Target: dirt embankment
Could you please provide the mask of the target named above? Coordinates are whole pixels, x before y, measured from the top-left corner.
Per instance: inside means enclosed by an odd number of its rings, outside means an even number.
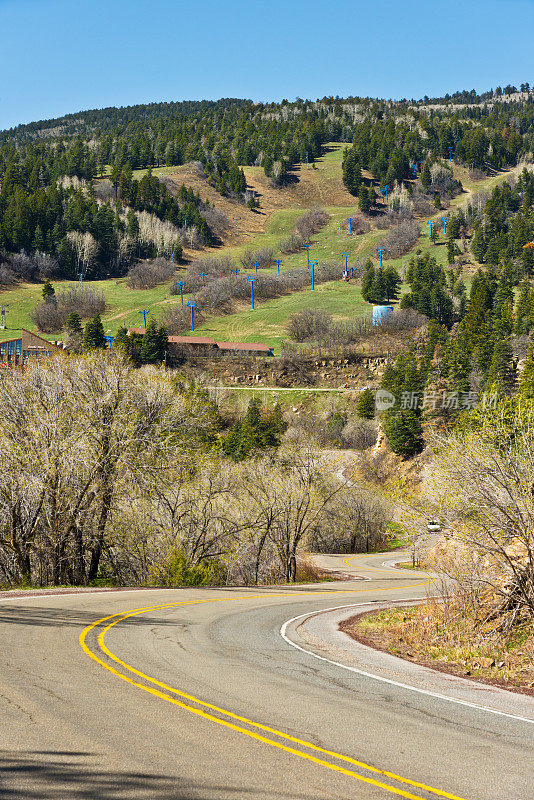
[[[360,643],[427,667],[446,673],[496,686],[534,697],[534,628],[523,627],[505,640],[498,642],[478,643],[469,624],[469,620],[461,619],[447,611],[433,600],[411,608],[391,608],[355,616],[341,623],[338,628]]]

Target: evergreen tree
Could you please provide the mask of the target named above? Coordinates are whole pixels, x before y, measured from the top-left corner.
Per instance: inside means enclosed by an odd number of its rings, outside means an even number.
[[[364,213],[368,213],[370,209],[371,205],[371,201],[368,190],[364,184],[362,183],[359,188],[358,193],[358,209]]]
[[[471,242],[471,250],[474,256],[479,263],[483,263],[485,256],[487,247],[485,235],[480,225],[477,223]]]
[[[414,410],[391,411],[385,413],[384,424],[384,431],[388,439],[391,448],[393,452],[405,458],[409,458],[422,451],[424,445],[422,424],[419,416]]]
[[[126,326],[121,326],[118,330],[113,343],[113,348],[117,349],[124,353],[125,355],[130,356],[131,352],[132,339],[128,334]]]
[[[168,338],[166,330],[162,326],[159,330],[155,319],[152,319],[149,323],[145,332],[143,335],[140,352],[140,359],[142,363],[151,364],[161,363],[165,356]]]
[[[42,292],[42,296],[45,301],[52,301],[55,297],[55,290],[49,279],[47,279],[43,286]]]
[[[279,446],[281,438],[287,426],[283,419],[281,407],[277,405],[271,413],[262,415],[261,403],[254,397],[250,402],[245,416],[242,421],[237,421],[232,427],[222,445],[223,452],[234,461],[240,461],[250,456],[254,451],[272,447],[275,448]]]
[[[383,267],[379,267],[376,271],[372,286],[370,292],[370,301],[376,303],[382,303],[386,296],[386,288],[387,290],[385,275],[385,271]]]
[[[107,344],[101,319],[98,313],[95,317],[87,322],[84,330],[83,345],[84,350],[88,351],[93,349],[106,348]]]
[[[354,149],[346,151],[343,161],[342,171],[343,177],[343,181],[349,192],[354,195],[358,194],[361,185],[362,179],[361,169],[356,155]]]
[[[72,335],[79,335],[83,333],[83,330],[81,320],[79,314],[75,312],[71,312],[67,318],[66,323],[66,331]]]
[[[425,190],[430,187],[432,181],[430,169],[430,165],[428,159],[426,159],[424,164],[420,179],[422,185]]]
[[[495,344],[491,362],[486,381],[486,386],[499,385],[506,393],[511,393],[516,385],[516,368],[513,356],[513,351],[508,339],[499,339]]]
[[[364,300],[368,302],[372,302],[373,294],[373,289],[375,278],[375,269],[371,260],[368,260],[363,272],[361,286],[361,293]]]
[[[392,266],[387,266],[384,272],[384,280],[385,298],[387,302],[398,299],[398,297],[402,281],[396,269]]]
[[[365,388],[358,396],[356,404],[356,410],[359,417],[366,419],[373,419],[375,415],[375,403],[374,392],[369,388]]]
[[[520,287],[517,299],[515,310],[514,333],[517,335],[528,334],[530,330],[530,308],[529,287],[528,283],[523,283]]]
[[[523,370],[521,374],[520,385],[520,395],[523,400],[534,400],[534,345],[531,345],[528,351]]]

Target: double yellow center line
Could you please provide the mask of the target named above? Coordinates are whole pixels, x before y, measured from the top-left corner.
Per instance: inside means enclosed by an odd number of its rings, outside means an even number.
[[[360,774],[345,766],[327,760],[318,756],[328,757],[405,786],[450,800],[466,800],[453,794],[375,767],[353,758],[321,747],[268,726],[238,715],[228,710],[202,700],[168,685],[142,672],[118,657],[105,645],[105,637],[109,630],[124,620],[155,611],[171,609],[176,607],[209,603],[284,597],[296,597],[304,594],[318,596],[318,592],[292,592],[276,594],[250,595],[227,598],[213,598],[169,603],[140,608],[104,617],[88,625],[80,634],[79,641],[84,652],[94,661],[120,679],[139,689],[209,721],[322,767],[411,800],[421,800],[422,796],[364,774]],[[87,637],[100,626],[104,626],[96,638],[100,653],[120,667],[122,671],[106,661],[88,646]],[[321,594],[368,592],[368,588],[357,590],[333,590]],[[412,588],[430,583],[430,578],[424,582],[396,588]],[[269,736],[277,736],[278,741]]]

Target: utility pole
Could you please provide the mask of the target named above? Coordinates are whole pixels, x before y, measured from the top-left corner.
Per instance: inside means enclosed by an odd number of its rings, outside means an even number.
[[[442,221],[444,225],[444,235],[446,235],[447,229],[447,225],[449,221],[449,217],[442,217]]]
[[[237,288],[237,276],[240,271],[236,266],[232,271],[234,272],[235,278],[235,285]]]
[[[352,222],[355,220],[352,218],[348,218],[349,226],[349,234],[352,234]]]
[[[253,266],[255,269],[255,276],[257,276],[257,275],[259,264],[258,262],[253,262]]]
[[[309,252],[310,244],[306,244],[305,247],[307,251],[307,265],[309,269],[310,260],[309,256]]]
[[[202,289],[204,293],[205,291],[205,279],[207,275],[207,273],[202,273],[198,275],[202,278]]]
[[[387,206],[388,200],[388,195],[389,185],[387,185],[382,189],[382,194],[384,199],[385,197],[385,203]]]
[[[181,281],[177,283],[177,285],[180,289],[180,293],[181,303],[182,307],[184,305],[183,294],[183,289],[184,283]]]
[[[144,325],[145,331],[147,326],[146,322],[146,318],[147,316],[150,312],[150,310],[146,310],[144,309],[138,312],[139,313],[143,316],[144,321]]]
[[[274,262],[275,263],[277,264],[278,271],[278,275],[280,275],[280,266],[282,262],[281,260],[277,259],[275,259]]]

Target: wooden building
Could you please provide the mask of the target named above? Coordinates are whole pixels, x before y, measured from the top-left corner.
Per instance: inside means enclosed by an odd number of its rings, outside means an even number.
[[[62,348],[52,342],[50,342],[35,334],[24,329],[19,330],[7,331],[0,331],[0,368],[7,368],[15,366],[23,366],[32,360],[36,360],[52,356],[53,354],[63,352]]]

